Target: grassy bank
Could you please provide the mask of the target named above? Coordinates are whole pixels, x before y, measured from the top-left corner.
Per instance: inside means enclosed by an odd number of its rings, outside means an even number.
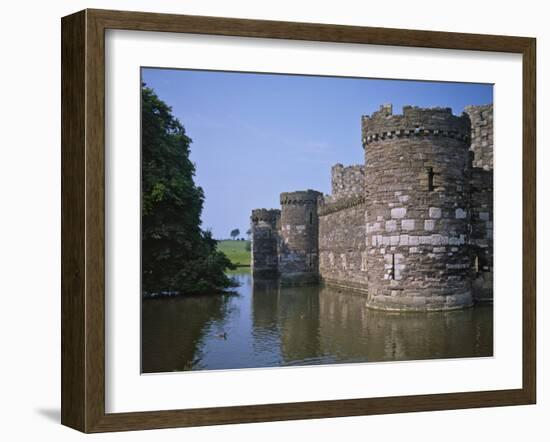
[[[221,251],[230,259],[232,263],[238,266],[250,266],[251,252],[246,250],[246,247],[249,241],[223,240],[219,240],[217,248]]]

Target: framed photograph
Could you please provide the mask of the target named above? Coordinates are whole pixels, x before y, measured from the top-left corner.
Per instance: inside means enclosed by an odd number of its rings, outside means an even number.
[[[535,38],[98,10],[87,10],[62,18],[62,423],[83,433],[531,404],[536,401],[535,288],[536,275]]]

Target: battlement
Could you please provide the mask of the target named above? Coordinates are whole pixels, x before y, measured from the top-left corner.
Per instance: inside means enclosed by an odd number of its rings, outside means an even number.
[[[279,209],[268,209],[262,208],[260,209],[256,209],[252,210],[251,219],[252,223],[257,223],[262,221],[270,223],[274,223],[280,218],[281,212]]]
[[[280,205],[296,205],[313,204],[317,204],[319,197],[322,197],[322,193],[311,189],[308,189],[304,191],[285,192],[281,193],[280,198]]]
[[[340,200],[335,200],[331,198],[319,200],[318,216],[320,217],[328,215],[337,212],[355,207],[365,204],[365,196],[366,195],[362,194],[339,199]]]
[[[451,108],[436,107],[432,108],[422,108],[410,106],[404,106],[402,115],[394,115],[392,105],[381,105],[379,111],[375,112],[370,116],[366,115],[362,117],[362,139],[364,147],[368,144],[382,140],[402,137],[419,136],[438,136],[454,138],[466,141],[470,141],[470,121],[467,113],[460,116],[453,115]]]

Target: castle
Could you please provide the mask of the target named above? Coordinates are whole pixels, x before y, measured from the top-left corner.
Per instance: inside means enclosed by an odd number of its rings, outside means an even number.
[[[255,279],[278,277],[281,284],[303,284],[320,283],[353,290],[364,295],[367,307],[392,311],[417,311],[450,310],[469,307],[476,301],[491,301],[493,274],[493,105],[467,106],[462,116],[454,116],[450,108],[419,108],[405,105],[402,115],[393,115],[392,105],[382,105],[380,110],[362,118],[362,141],[365,158],[364,164],[347,167],[337,164],[332,167],[332,195],[310,190],[281,193],[279,209],[255,209],[251,214],[252,246],[252,271]]]

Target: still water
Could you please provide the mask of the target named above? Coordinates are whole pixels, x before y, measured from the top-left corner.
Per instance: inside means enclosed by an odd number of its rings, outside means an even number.
[[[235,274],[240,284],[235,294],[152,299],[143,300],[142,308],[142,372],[147,373],[189,370],[247,368],[321,364],[493,356],[493,307],[488,305],[460,311],[404,314],[375,311],[365,308],[365,299],[360,295],[335,288],[319,286],[295,287],[279,287],[275,281],[254,281],[249,271]]]

